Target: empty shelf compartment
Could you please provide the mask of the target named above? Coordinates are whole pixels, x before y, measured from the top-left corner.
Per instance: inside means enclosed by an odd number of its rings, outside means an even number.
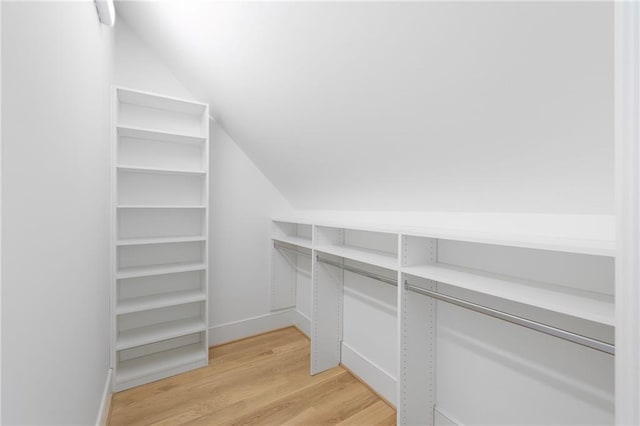
[[[614,307],[614,296],[594,292],[578,290],[573,288],[552,284],[537,282],[470,269],[442,264],[434,264],[406,267],[402,269],[404,273],[431,280],[464,289],[511,301],[610,326],[614,326],[615,322]]]

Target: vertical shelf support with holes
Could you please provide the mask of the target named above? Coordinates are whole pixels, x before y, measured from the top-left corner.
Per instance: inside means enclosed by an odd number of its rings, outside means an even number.
[[[398,289],[400,327],[400,356],[398,396],[398,415],[397,424],[402,425],[421,424],[434,425],[435,389],[435,376],[436,300],[406,289],[405,284],[406,274],[399,273],[400,279]],[[401,268],[427,262],[434,264],[437,260],[437,239],[401,235]],[[437,282],[423,279],[421,285],[432,290],[437,290]]]
[[[114,86],[112,93],[111,208],[111,366],[113,370],[113,390],[118,391],[208,365],[208,290],[209,156],[209,120],[208,105]]]

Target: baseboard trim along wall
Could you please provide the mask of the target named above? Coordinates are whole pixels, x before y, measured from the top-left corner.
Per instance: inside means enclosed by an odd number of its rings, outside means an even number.
[[[106,426],[107,424],[111,402],[112,394],[111,388],[112,382],[112,369],[108,369],[106,377],[106,380],[101,401],[95,422],[96,426]]]
[[[341,363],[390,403],[397,407],[396,394],[396,389],[397,383],[396,378],[351,347],[342,341]]]
[[[296,309],[291,311],[292,323],[303,333],[310,339],[311,333],[311,319],[307,316],[301,312]]]
[[[295,325],[292,318],[292,309],[288,309],[228,323],[217,325],[209,328],[209,347],[218,345],[285,327]]]
[[[444,413],[437,405],[434,409],[434,426],[463,426],[463,424],[454,419],[449,415]]]

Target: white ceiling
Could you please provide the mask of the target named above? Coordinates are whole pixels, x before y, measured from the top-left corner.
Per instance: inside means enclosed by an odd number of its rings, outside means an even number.
[[[166,62],[193,93],[211,104],[212,113],[238,144],[295,207],[317,209],[512,211],[580,213],[609,213],[613,211],[613,17],[611,3],[460,3],[353,3],[183,2],[125,2],[117,4],[117,12]]]

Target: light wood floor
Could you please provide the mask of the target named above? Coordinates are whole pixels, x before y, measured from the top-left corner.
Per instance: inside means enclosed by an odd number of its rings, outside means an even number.
[[[295,328],[291,327],[210,349],[210,366],[118,393],[113,396],[109,425],[207,425],[248,424],[273,425],[289,424],[306,425],[339,424],[348,425],[395,425],[395,411],[341,366],[314,376],[309,376],[310,350],[309,340]]]

